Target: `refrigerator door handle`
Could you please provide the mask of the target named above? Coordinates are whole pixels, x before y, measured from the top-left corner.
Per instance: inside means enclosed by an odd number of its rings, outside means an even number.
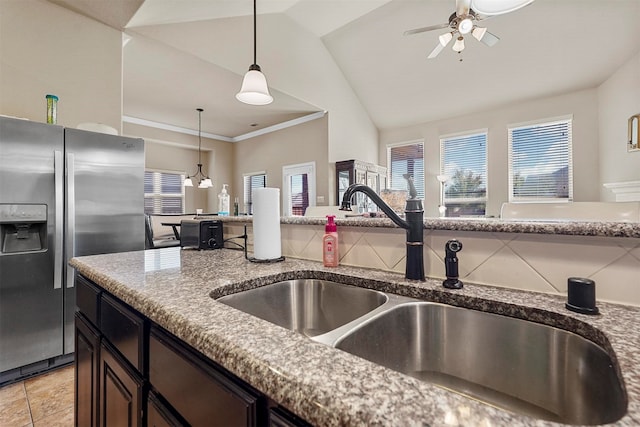
[[[67,244],[66,251],[67,257],[66,261],[68,262],[75,254],[75,188],[75,157],[73,153],[67,153],[67,231],[66,240]],[[66,288],[74,288],[74,283],[75,269],[67,265]]]
[[[59,289],[62,287],[63,273],[63,268],[64,242],[63,238],[64,216],[64,196],[63,192],[64,178],[64,174],[63,155],[62,151],[54,150],[54,167],[55,199],[55,208],[54,261],[54,274],[53,289]]]

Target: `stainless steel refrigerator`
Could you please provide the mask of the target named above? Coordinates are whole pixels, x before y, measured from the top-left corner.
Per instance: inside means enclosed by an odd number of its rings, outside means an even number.
[[[10,118],[0,117],[0,385],[72,360],[74,351],[73,320],[75,307],[74,272],[67,264],[71,257],[144,249],[144,144],[142,140],[103,134]]]

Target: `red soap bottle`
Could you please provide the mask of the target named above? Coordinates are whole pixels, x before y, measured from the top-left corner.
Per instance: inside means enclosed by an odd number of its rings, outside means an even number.
[[[327,215],[328,220],[325,229],[325,233],[322,238],[323,252],[323,264],[327,267],[337,267],[339,264],[339,244],[338,240],[337,227],[334,221],[336,215]]]

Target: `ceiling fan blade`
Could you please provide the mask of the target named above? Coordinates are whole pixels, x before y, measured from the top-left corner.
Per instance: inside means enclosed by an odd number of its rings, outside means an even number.
[[[440,54],[444,48],[446,46],[444,46],[440,43],[439,42],[436,46],[428,56],[427,58],[429,59],[433,59],[434,58]]]
[[[496,36],[488,31],[486,31],[484,35],[481,39],[480,41],[486,45],[490,47],[494,46],[500,39]]]
[[[420,33],[429,31],[436,30],[449,27],[449,23],[445,23],[443,24],[439,24],[426,27],[419,28],[405,31],[404,34],[405,36]]]
[[[456,12],[457,16],[462,16],[467,15],[469,14],[469,10],[471,6],[471,0],[456,0]]]

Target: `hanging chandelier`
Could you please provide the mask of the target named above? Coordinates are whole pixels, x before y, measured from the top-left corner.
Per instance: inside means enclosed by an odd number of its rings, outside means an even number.
[[[184,187],[193,187],[193,182],[192,178],[198,178],[198,188],[209,188],[213,186],[211,179],[202,171],[201,150],[201,115],[204,109],[200,108],[197,108],[198,114],[198,159],[197,170],[193,175],[188,175],[184,181]]]
[[[254,54],[253,63],[244,77],[240,92],[236,94],[236,98],[241,102],[252,105],[265,105],[269,104],[273,101],[273,97],[270,95],[267,83],[266,78],[262,72],[260,67],[257,63],[257,57],[256,14],[256,0],[254,0],[253,24],[254,24],[253,32],[254,38]]]

